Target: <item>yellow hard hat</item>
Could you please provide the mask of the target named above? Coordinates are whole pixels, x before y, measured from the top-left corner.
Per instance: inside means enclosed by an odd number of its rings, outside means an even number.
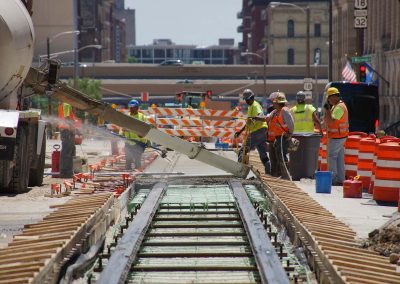
[[[275,103],[286,103],[288,102],[284,93],[283,92],[279,92],[273,101]]]
[[[332,95],[340,95],[340,93],[338,89],[334,87],[330,87],[330,89],[329,87],[326,93],[326,96],[327,98]]]

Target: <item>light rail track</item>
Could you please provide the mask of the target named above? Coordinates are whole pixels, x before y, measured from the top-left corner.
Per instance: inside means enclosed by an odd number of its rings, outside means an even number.
[[[276,233],[266,231],[263,222],[267,218],[260,218],[260,209],[255,209],[249,199],[245,189],[239,181],[231,181],[220,184],[180,185],[159,183],[145,193],[147,195],[142,205],[143,194],[132,201],[135,207],[141,204],[137,214],[121,238],[112,244],[115,248],[108,247],[107,258],[102,260],[102,265],[107,264],[96,283],[219,283],[289,283],[287,273],[294,270],[277,240]]]

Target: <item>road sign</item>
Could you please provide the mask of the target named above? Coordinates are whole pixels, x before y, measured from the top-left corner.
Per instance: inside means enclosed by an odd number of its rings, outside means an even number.
[[[306,96],[306,100],[312,100],[312,92],[310,91],[304,91],[304,92]]]
[[[361,16],[359,17],[355,17],[354,20],[354,28],[367,28],[367,17],[365,16]]]
[[[311,91],[313,87],[313,86],[312,82],[305,82],[304,85],[304,87],[303,87],[305,91]]]
[[[352,57],[351,60],[352,58],[352,63],[359,63],[366,62],[370,63],[371,61],[371,56],[365,56],[361,57]]]
[[[366,9],[367,7],[367,0],[355,0],[354,3],[354,7],[357,9]]]
[[[147,92],[141,92],[141,101],[144,102],[148,102],[149,98],[149,93]]]
[[[366,9],[362,9],[364,10],[354,10],[354,16],[357,17],[366,17],[368,14],[368,10]]]

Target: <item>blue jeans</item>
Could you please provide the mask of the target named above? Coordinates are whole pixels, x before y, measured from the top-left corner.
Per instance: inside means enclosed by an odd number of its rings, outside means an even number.
[[[246,146],[245,148],[243,147],[239,150],[238,159],[239,162],[242,162],[243,158],[243,153],[248,154],[251,149],[252,151],[255,147],[258,150],[260,159],[264,166],[266,174],[270,174],[270,163],[267,152],[266,135],[267,137],[267,128],[262,128],[260,129],[255,131],[249,134],[246,141]]]
[[[331,171],[333,175],[332,178],[332,182],[335,183],[343,183],[343,182],[345,178],[344,159],[344,144],[347,138],[346,136],[345,138],[333,139],[329,139],[328,148],[327,147],[328,153],[328,157],[329,171]]]

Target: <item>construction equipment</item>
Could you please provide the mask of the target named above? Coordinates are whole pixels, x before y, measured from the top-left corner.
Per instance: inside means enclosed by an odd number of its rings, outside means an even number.
[[[248,167],[210,152],[196,145],[168,135],[147,124],[115,110],[110,106],[90,98],[58,80],[59,62],[49,60],[46,66],[39,68],[30,67],[33,56],[34,33],[31,18],[21,1],[16,0],[0,1],[0,64],[0,189],[17,192],[23,192],[30,186],[41,185],[43,178],[45,155],[45,140],[44,136],[46,123],[41,119],[40,110],[29,110],[26,102],[28,97],[38,94],[45,94],[64,102],[70,103],[74,107],[92,113],[98,114],[106,120],[132,131],[156,143],[178,151],[190,157],[224,170],[240,177],[245,177],[249,171]]]
[[[32,62],[34,37],[33,25],[29,14],[21,1],[15,0],[11,1],[0,1],[0,101],[0,191],[4,189],[15,192],[23,192],[30,186],[42,185],[45,157],[45,141],[44,136],[46,123],[41,119],[40,110],[28,109],[26,98],[32,94],[28,88],[23,87],[23,82],[28,72]]]

